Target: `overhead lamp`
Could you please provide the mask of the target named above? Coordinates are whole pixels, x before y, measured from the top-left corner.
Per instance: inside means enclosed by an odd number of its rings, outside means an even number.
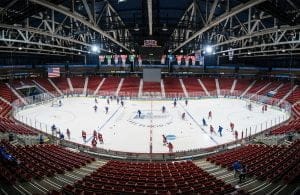
[[[79,50],[78,54],[81,55],[81,52]]]
[[[226,55],[225,52],[221,55],[225,56]]]
[[[162,31],[168,31],[168,28],[166,24],[163,24]]]
[[[93,53],[94,52],[95,53],[100,51],[99,48],[99,46],[95,45],[93,45],[91,49]]]
[[[181,48],[180,53],[183,53],[183,49],[182,50]]]
[[[213,50],[213,48],[209,45],[208,44],[205,48],[205,52],[208,54],[211,54]]]
[[[284,49],[282,49],[283,54],[285,52],[287,51]]]
[[[247,54],[250,55],[251,55],[251,52],[249,50]]]
[[[133,49],[131,49],[132,52],[136,52],[135,51],[134,47]]]
[[[119,51],[122,52],[123,52],[122,48],[121,47]]]
[[[135,31],[139,31],[140,29],[138,24],[135,24],[135,26],[133,30]]]
[[[22,47],[19,47],[18,50],[22,50]]]
[[[168,53],[171,53],[172,50],[170,49],[168,49]]]
[[[118,0],[118,3],[126,2],[128,0]]]

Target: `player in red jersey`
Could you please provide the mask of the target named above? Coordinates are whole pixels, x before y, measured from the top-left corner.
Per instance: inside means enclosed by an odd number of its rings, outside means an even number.
[[[98,139],[100,144],[101,144],[105,143],[103,141],[103,137],[101,133],[98,133]]]
[[[208,114],[208,119],[212,119],[212,112],[210,110]]]
[[[234,123],[230,122],[230,128],[232,132],[234,129]]]

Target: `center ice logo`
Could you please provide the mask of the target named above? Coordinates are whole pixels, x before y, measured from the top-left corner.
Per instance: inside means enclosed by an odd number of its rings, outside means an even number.
[[[167,113],[163,113],[159,110],[153,110],[151,113],[151,110],[141,110],[141,113],[140,118],[138,114],[139,113],[133,112],[132,115],[127,121],[135,125],[137,125],[143,127],[162,127],[164,126],[172,123],[173,119],[171,115]],[[152,124],[149,122],[152,121]]]

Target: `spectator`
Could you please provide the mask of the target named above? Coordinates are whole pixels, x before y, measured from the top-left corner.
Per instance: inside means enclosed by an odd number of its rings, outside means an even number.
[[[241,164],[239,160],[238,160],[233,163],[234,175],[234,179],[238,173],[239,174],[242,167],[241,168]]]
[[[247,171],[246,165],[242,164],[239,177],[239,181],[241,184],[242,180],[245,180]]]

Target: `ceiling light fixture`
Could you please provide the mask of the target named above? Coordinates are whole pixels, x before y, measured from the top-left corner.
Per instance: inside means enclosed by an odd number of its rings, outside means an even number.
[[[168,28],[166,24],[163,24],[162,31],[168,31]]]

